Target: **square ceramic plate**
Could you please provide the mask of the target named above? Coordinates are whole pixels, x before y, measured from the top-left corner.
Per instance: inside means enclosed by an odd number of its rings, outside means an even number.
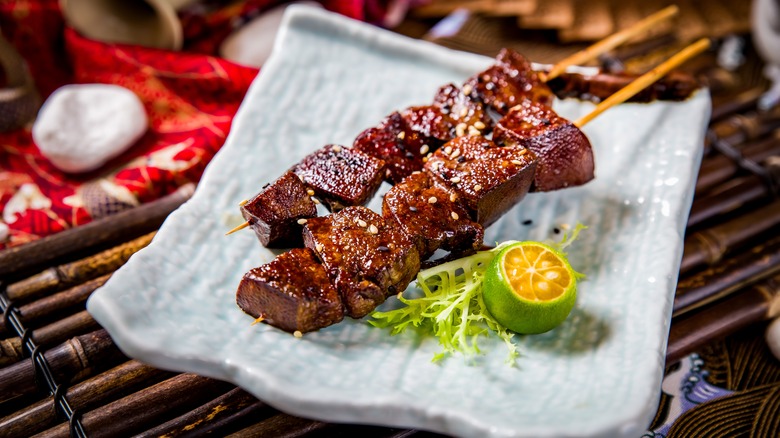
[[[394,337],[361,321],[350,320],[297,339],[268,325],[256,324],[235,305],[235,289],[244,272],[274,258],[248,230],[227,237],[223,235],[235,222],[238,201],[250,197],[305,155],[327,143],[350,144],[357,134],[394,110],[429,102],[440,85],[461,82],[493,61],[416,41],[318,10],[294,6],[287,13],[272,56],[248,92],[226,144],[208,168],[193,198],[167,220],[150,246],[136,255],[91,297],[87,307],[128,355],[161,368],[198,373],[233,382],[279,409],[300,416],[336,422],[354,422],[425,429],[454,435],[503,437],[641,435],[657,409],[673,297],[682,249],[682,240],[710,104],[706,90],[681,103],[628,104],[612,109],[584,128],[595,149],[597,179],[582,187],[544,194],[532,194],[489,229],[486,241],[557,238],[555,227],[580,222],[590,227],[569,250],[572,265],[586,274],[575,309],[563,325],[543,335],[518,337],[521,355],[515,368],[507,365],[504,345],[492,338],[481,341],[485,354],[471,364],[456,356],[434,365],[430,359],[439,349],[435,339],[421,339],[412,334]],[[572,119],[588,113],[593,105],[576,101],[556,102],[559,113]]]

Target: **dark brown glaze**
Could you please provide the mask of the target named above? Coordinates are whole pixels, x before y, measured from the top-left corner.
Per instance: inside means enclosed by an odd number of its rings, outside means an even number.
[[[439,182],[457,193],[458,201],[471,210],[473,220],[486,227],[495,221],[525,196],[533,182],[536,166],[534,155],[524,148],[519,146],[501,147],[481,136],[466,136],[453,139],[432,155],[424,167]]]
[[[467,132],[469,127],[473,127],[481,131],[485,135],[489,134],[492,130],[494,123],[483,104],[479,101],[464,94],[460,88],[453,84],[447,84],[439,89],[434,98],[434,105],[439,107],[441,111],[449,116],[455,126],[459,124],[463,124]],[[447,141],[455,137],[452,134]]]
[[[509,49],[502,49],[496,58],[496,63],[488,69],[473,76],[464,83],[464,93],[482,102],[502,115],[506,114],[510,108],[527,99],[549,106],[553,104],[554,94],[542,80],[537,72],[533,70],[530,62],[516,51]]]
[[[344,308],[337,290],[331,283],[324,266],[320,264],[314,252],[307,248],[296,248],[278,256],[269,263],[253,269],[246,273],[239,285],[236,297],[238,306],[246,313],[256,318],[264,318],[264,322],[289,332],[299,331],[303,333],[320,329],[341,321],[344,316]]]
[[[317,213],[315,204],[308,193],[307,188],[299,178],[293,173],[288,171],[280,178],[263,188],[261,192],[239,208],[241,213],[254,231],[262,244],[267,247],[276,247],[280,248],[300,246],[302,242],[301,235],[302,226],[298,224],[299,220],[315,217]]]
[[[439,248],[455,253],[460,254],[476,251],[481,248],[484,235],[483,227],[470,219],[470,212],[457,201],[457,194],[439,184],[425,171],[411,175],[385,193],[382,209],[383,216],[391,224],[393,220],[400,229],[414,240],[423,260],[428,258]]]
[[[391,114],[376,127],[366,130],[357,137],[354,143],[354,149],[385,161],[387,165],[385,178],[392,184],[398,183],[413,172],[421,170],[423,165],[423,157],[430,151],[434,151],[443,144],[445,140],[451,138],[453,128],[450,123],[448,117],[437,108],[432,106],[425,107],[413,107],[401,113],[395,112]]]
[[[327,145],[306,157],[293,167],[292,171],[307,185],[313,190],[316,196],[320,198],[331,211],[336,211],[348,206],[363,205],[372,198],[383,181],[385,166],[384,161],[359,151],[338,145]]]
[[[600,73],[588,76],[574,73],[565,73],[550,81],[548,85],[559,98],[577,98],[596,102],[600,102],[635,80],[639,76],[624,74],[614,74]],[[702,86],[700,82],[690,74],[679,71],[673,71],[629,99],[628,102],[649,102],[656,100],[680,101],[686,99]]]
[[[405,290],[420,268],[419,254],[411,239],[392,224],[388,224],[381,216],[365,207],[349,207],[330,215],[309,220],[304,228],[304,244],[315,251],[341,295],[347,314],[354,318],[361,318],[371,312],[389,296]]]
[[[533,152],[537,159],[536,174],[532,191],[550,191],[584,184],[594,178],[594,160],[591,145],[584,133],[569,121],[559,116],[548,107],[529,101],[525,101],[515,107],[497,123],[494,133],[494,141],[498,144],[508,146],[519,146],[527,148]]]

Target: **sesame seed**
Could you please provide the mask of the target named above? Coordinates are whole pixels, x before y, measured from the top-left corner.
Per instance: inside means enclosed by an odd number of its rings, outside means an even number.
[[[426,156],[427,157],[423,157],[422,160],[423,163],[427,163],[428,161],[428,157]]]
[[[334,145],[332,148],[332,150],[337,153],[338,153],[342,151],[342,147],[338,145]]]
[[[412,172],[412,175],[420,174],[422,172],[420,171],[416,171]]]
[[[469,126],[468,128],[468,132],[469,136],[477,136],[481,135],[481,132],[479,130],[472,126]]]
[[[360,227],[366,227],[367,225],[368,224],[364,221],[359,219],[358,218],[357,223]]]
[[[405,133],[406,132],[402,131],[397,134],[397,138],[403,140],[405,137]]]
[[[249,201],[245,199],[241,201],[240,200],[239,206],[243,206],[247,204],[248,202]]]
[[[451,181],[453,183],[459,183],[461,180],[461,178],[456,176],[456,177],[451,178],[450,182]]]
[[[386,246],[380,246],[376,249],[380,252],[388,252],[389,250],[390,249]]]
[[[530,219],[528,219],[524,221],[523,220],[522,225],[526,225],[527,226],[532,224],[534,222]]]
[[[459,219],[459,215],[455,212],[451,212],[451,215],[452,219],[457,220]]]
[[[422,145],[420,149],[420,155],[425,155],[429,150],[429,146],[427,145]]]
[[[556,227],[556,228],[553,229],[553,231],[555,234],[559,234],[560,233],[560,229]]]
[[[432,197],[429,198],[427,202],[430,204],[435,204],[437,202],[437,198],[432,196]]]
[[[564,230],[568,230],[570,229],[570,225],[566,223],[562,223],[561,225],[560,223],[560,228]]]
[[[449,198],[451,202],[455,202],[457,199],[457,195],[455,193],[451,193]]]
[[[298,224],[303,225],[307,223],[307,219],[303,218],[297,221]]]
[[[452,147],[450,146],[446,146],[443,151],[444,153],[448,155],[452,153]]]
[[[476,191],[480,191],[482,188],[482,186],[478,184],[474,186],[473,189],[476,193]]]
[[[523,149],[518,152],[519,155],[525,155],[527,153],[527,149]]]
[[[460,154],[461,153],[460,149],[457,149],[452,153],[450,158],[453,159],[457,158]]]
[[[474,123],[474,127],[480,130],[485,129],[486,125],[481,121],[477,121]]]
[[[403,295],[403,293],[402,292],[398,292],[398,294],[396,295],[398,299],[401,299]]]
[[[301,331],[297,330],[295,332],[294,330],[293,336],[296,338],[302,338],[303,335]]]
[[[469,95],[473,91],[473,87],[469,84],[466,85],[465,84],[462,90],[464,95]]]
[[[460,124],[456,125],[456,135],[459,137],[461,137],[465,135],[465,133],[467,126],[465,123],[458,123]]]
[[[379,231],[377,227],[373,224],[371,224],[368,229],[368,231],[372,234],[378,234]]]
[[[416,207],[414,206],[410,206],[409,209],[412,212],[416,212],[418,211]]]
[[[315,249],[317,252],[321,252],[324,248],[322,244],[317,243],[316,245],[315,243]]]
[[[512,160],[511,163],[517,165],[522,165],[523,163],[522,161],[518,160]]]
[[[468,114],[468,108],[464,107],[463,107],[460,112],[460,116],[462,117],[466,117]]]
[[[307,192],[308,195],[313,196],[315,194],[314,190],[310,189],[308,189]]]

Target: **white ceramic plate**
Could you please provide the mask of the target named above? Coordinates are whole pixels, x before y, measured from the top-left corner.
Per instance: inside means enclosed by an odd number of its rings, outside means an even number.
[[[246,270],[271,260],[275,255],[258,244],[251,230],[224,237],[240,200],[249,197],[305,155],[327,143],[347,143],[391,111],[429,102],[440,84],[458,82],[489,65],[492,60],[416,41],[318,10],[294,6],[287,14],[272,57],[252,86],[236,118],[227,143],[208,168],[192,200],[170,216],[150,246],[136,255],[90,298],[88,309],[128,355],[161,368],[198,373],[234,382],[275,407],[292,414],[335,422],[354,422],[425,429],[454,435],[503,437],[640,435],[657,409],[672,302],[682,250],[682,239],[709,110],[709,96],[704,90],[683,103],[626,104],[611,110],[584,128],[596,151],[597,179],[582,187],[530,196],[488,230],[488,240],[555,238],[554,227],[581,222],[590,227],[570,249],[571,264],[586,274],[575,310],[563,325],[546,334],[519,338],[521,356],[515,369],[505,365],[506,349],[497,340],[483,340],[484,357],[471,364],[456,356],[434,365],[430,359],[439,349],[435,339],[419,339],[412,334],[394,337],[361,321],[350,320],[298,339],[264,324],[249,326],[253,319],[239,310],[234,300],[236,286]],[[576,101],[557,102],[560,114],[573,119],[587,113],[593,105]]]

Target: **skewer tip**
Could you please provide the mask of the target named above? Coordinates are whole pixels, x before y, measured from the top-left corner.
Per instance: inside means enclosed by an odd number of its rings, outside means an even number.
[[[250,225],[249,222],[245,222],[241,224],[232,229],[225,234],[226,236],[234,233],[249,226]]]

